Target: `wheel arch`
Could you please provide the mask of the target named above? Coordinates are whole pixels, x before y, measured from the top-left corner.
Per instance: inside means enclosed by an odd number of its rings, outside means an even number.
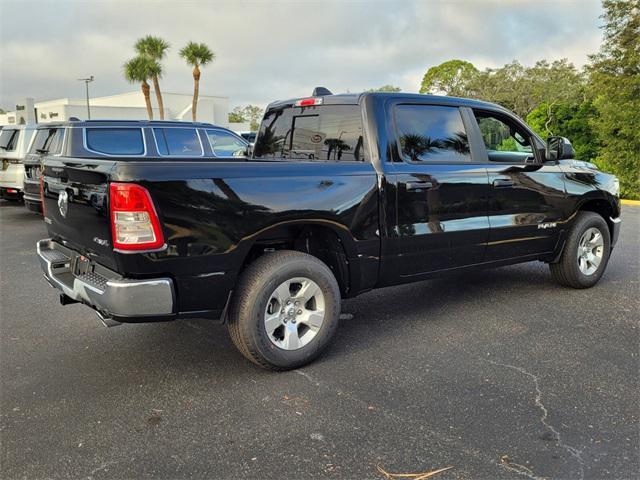
[[[578,206],[577,211],[588,211],[593,212],[601,216],[605,221],[609,229],[610,237],[613,238],[614,232],[614,224],[613,219],[620,215],[619,207],[616,203],[605,197],[587,197],[582,199]]]
[[[244,252],[238,274],[242,273],[254,260],[267,253],[278,250],[294,250],[309,254],[324,262],[332,271],[338,283],[342,296],[348,296],[352,289],[349,259],[356,256],[355,240],[347,228],[339,223],[325,220],[300,220],[282,222],[264,229],[255,234],[249,239],[245,239]]]

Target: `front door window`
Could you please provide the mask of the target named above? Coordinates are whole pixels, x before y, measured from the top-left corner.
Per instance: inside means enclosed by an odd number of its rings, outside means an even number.
[[[502,118],[492,113],[479,112],[475,112],[476,119],[488,154],[489,161],[496,162],[519,163],[532,162],[534,158],[531,140],[531,136],[516,123],[506,118]]]

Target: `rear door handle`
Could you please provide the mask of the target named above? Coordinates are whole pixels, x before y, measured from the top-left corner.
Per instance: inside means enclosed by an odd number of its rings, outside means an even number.
[[[497,179],[492,182],[493,186],[497,188],[506,187],[510,187],[515,185],[514,181],[510,179]]]
[[[416,182],[407,182],[406,185],[406,189],[409,190],[426,190],[432,188],[433,188],[433,186],[432,182],[426,181],[418,181]]]

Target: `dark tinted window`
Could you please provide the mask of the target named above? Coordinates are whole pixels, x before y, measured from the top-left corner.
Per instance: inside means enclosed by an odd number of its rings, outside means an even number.
[[[203,153],[199,138],[196,129],[186,128],[154,128],[154,132],[157,144],[158,150],[161,155],[184,156],[201,156]]]
[[[256,132],[244,132],[240,134],[244,139],[251,143],[255,142],[256,136],[257,135]]]
[[[7,151],[11,151],[15,150],[20,133],[20,130],[16,129],[3,129],[0,133],[0,149]]]
[[[531,136],[516,122],[508,118],[488,112],[474,111],[476,118],[487,152],[488,157],[490,161],[503,162],[519,162],[532,161],[534,157],[531,145]]]
[[[244,156],[246,155],[247,142],[229,132],[221,130],[207,130],[207,135],[211,145],[214,155],[221,157]]]
[[[268,111],[263,120],[254,150],[254,156],[258,158],[271,158],[278,157],[294,159],[312,160],[359,161],[364,160],[363,151],[363,128],[360,107],[356,105],[332,105],[300,108],[290,108]]]
[[[61,153],[64,134],[64,128],[48,128],[46,129],[38,129],[34,140],[31,147],[30,153],[44,153],[57,154]]]
[[[420,105],[398,105],[395,110],[396,121],[398,133],[398,139],[402,156],[407,161],[429,162],[436,161],[470,161],[470,150],[467,136],[459,109],[455,107]]]
[[[85,130],[87,147],[91,150],[97,152],[112,155],[140,155],[144,153],[144,145],[143,141],[142,130],[138,128],[88,128]]]

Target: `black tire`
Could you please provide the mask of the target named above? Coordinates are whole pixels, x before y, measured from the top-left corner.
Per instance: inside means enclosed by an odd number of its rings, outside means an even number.
[[[609,258],[611,249],[610,244],[610,232],[607,224],[603,217],[593,212],[586,211],[582,211],[578,213],[564,246],[563,250],[558,262],[549,264],[551,273],[555,281],[562,285],[578,289],[589,288],[597,283],[605,271]],[[578,262],[578,252],[580,240],[585,232],[590,228],[594,228],[598,229],[603,239],[604,243],[601,262],[593,273],[587,275],[580,270]]]
[[[293,369],[311,362],[322,352],[333,336],[338,325],[340,310],[340,289],[332,272],[324,263],[315,257],[304,253],[286,250],[270,253],[260,257],[248,266],[240,277],[231,303],[228,322],[228,329],[233,343],[246,358],[263,368],[280,371]],[[307,344],[296,350],[286,350],[277,346],[270,338],[265,326],[264,320],[267,304],[276,288],[284,282],[297,277],[305,277],[315,282],[322,292],[324,303],[324,319],[315,336]]]

